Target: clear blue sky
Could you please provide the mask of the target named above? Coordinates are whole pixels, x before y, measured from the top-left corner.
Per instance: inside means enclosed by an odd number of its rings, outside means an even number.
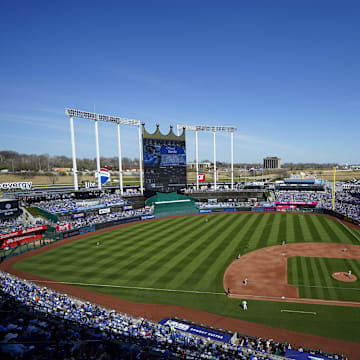
[[[71,155],[69,121],[64,112],[65,106],[92,111],[95,103],[96,112],[140,119],[151,132],[158,122],[163,133],[168,132],[170,124],[232,125],[238,128],[235,138],[235,161],[240,162],[261,162],[264,156],[279,156],[283,162],[325,162],[360,163],[360,1],[288,1],[241,1],[177,0],[171,1],[31,1],[1,0],[0,5],[0,110],[1,132],[0,150],[13,150],[26,153],[48,153],[52,155]],[[79,119],[75,122],[78,157],[96,157],[93,123]],[[103,123],[99,126],[101,156],[117,156],[115,127]],[[136,129],[122,126],[123,156],[138,157]],[[230,161],[230,136],[218,135],[217,160]],[[200,134],[200,159],[212,159],[212,134]],[[194,159],[194,134],[187,133],[188,160]]]

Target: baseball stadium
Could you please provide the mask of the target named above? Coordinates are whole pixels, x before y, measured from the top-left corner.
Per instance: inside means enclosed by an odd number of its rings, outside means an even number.
[[[187,359],[203,358],[210,359],[358,359],[360,355],[359,319],[360,315],[360,203],[358,185],[339,186],[316,179],[289,179],[277,184],[267,181],[252,186],[235,182],[233,175],[233,134],[237,128],[184,125],[178,125],[176,135],[171,127],[167,135],[162,134],[158,125],[155,133],[149,133],[139,121],[69,109],[65,109],[70,121],[73,156],[73,187],[38,188],[29,183],[2,183],[3,196],[0,201],[1,283],[2,309],[17,329],[25,322],[49,330],[48,342],[55,336],[59,325],[66,336],[86,333],[88,337],[80,337],[95,357],[99,344],[122,358]],[[119,185],[111,185],[109,169],[101,168],[99,152],[95,182],[84,185],[78,183],[73,122],[75,118],[137,126],[139,130],[140,186],[124,186],[122,181],[121,144],[119,131]],[[206,182],[204,174],[199,174],[197,153],[196,158],[196,183],[187,181],[186,158],[186,133],[190,131],[214,133],[213,182]],[[218,131],[231,135],[231,181],[220,182],[217,177],[215,135]],[[36,339],[42,351],[45,346],[39,335]],[[50,350],[55,354],[62,350],[60,344]]]

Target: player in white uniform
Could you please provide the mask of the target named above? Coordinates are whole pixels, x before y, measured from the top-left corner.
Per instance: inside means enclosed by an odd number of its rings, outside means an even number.
[[[245,301],[242,301],[243,309],[245,312],[247,309],[247,301],[243,300]]]

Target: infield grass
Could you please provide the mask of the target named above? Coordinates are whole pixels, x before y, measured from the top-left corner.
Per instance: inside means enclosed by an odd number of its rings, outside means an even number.
[[[306,257],[293,257],[288,259],[288,283],[295,285],[299,288],[299,293],[300,297],[307,298],[322,299],[351,301],[360,302],[360,261],[355,259]],[[338,272],[347,272],[351,270],[353,275],[357,276],[357,280],[353,282],[345,282],[334,279],[331,274]]]
[[[221,315],[278,327],[356,342],[360,342],[359,337],[353,331],[355,325],[359,329],[360,308],[306,304],[294,304],[253,300],[249,302],[249,311],[243,312],[240,308],[240,299],[230,299],[223,295],[223,277],[226,269],[239,253],[243,254],[264,247],[281,244],[284,239],[287,243],[306,242],[329,242],[360,245],[357,231],[349,231],[340,223],[325,217],[306,214],[281,214],[265,213],[243,214],[237,213],[182,217],[138,224],[94,235],[75,241],[20,262],[15,265],[16,269],[58,281],[91,284],[209,292],[216,294],[188,293],[113,287],[83,286],[95,291],[133,301],[151,303],[180,305]],[[279,312],[283,308],[317,312],[316,316],[292,315]],[[96,241],[100,241],[100,247],[96,246]],[[341,317],[341,324],[336,323]]]

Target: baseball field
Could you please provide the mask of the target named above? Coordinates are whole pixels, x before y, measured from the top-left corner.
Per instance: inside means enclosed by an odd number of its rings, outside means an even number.
[[[221,214],[181,217],[145,222],[83,237],[16,263],[14,269],[54,281],[63,282],[88,290],[139,303],[176,305],[237,319],[299,332],[359,343],[360,309],[360,259],[352,256],[360,247],[360,232],[328,217],[306,214],[252,213]],[[251,254],[260,254],[268,249],[280,249],[282,256],[291,249],[292,244],[300,244],[309,250],[314,242],[322,248],[323,256],[303,254],[282,259],[285,275],[281,279],[267,271],[271,284],[275,287],[282,281],[295,288],[301,298],[331,300],[339,303],[284,302],[279,299],[248,297],[237,291],[229,297],[224,295],[224,275],[231,264],[236,264],[243,272],[238,277],[239,289],[244,276],[249,278],[248,290],[252,285],[252,268],[241,268],[241,261],[249,259]],[[350,268],[356,281],[344,282],[332,278],[334,272],[347,272]],[[242,311],[241,300],[248,298],[248,311]],[[329,247],[335,252],[337,258],[326,255]],[[264,266],[260,263],[256,263],[256,270]],[[350,249],[342,254],[342,248]]]

